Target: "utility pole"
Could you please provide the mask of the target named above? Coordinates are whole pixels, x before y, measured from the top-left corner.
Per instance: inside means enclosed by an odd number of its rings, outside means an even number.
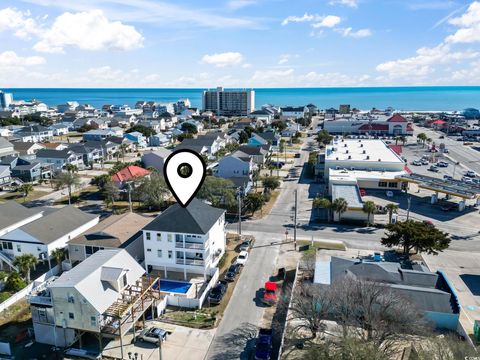
[[[238,197],[238,235],[241,236],[241,199],[242,187],[240,187],[239,186],[237,195]]]
[[[411,198],[410,195],[407,199],[408,206],[407,207],[407,212],[406,219],[408,222],[409,218],[410,210],[411,202]]]
[[[297,209],[298,205],[297,196],[297,190],[294,191],[295,200],[295,204],[294,221],[294,249],[296,250],[297,241],[296,237],[297,227]]]
[[[129,208],[130,214],[132,211],[132,202],[131,195],[132,187],[130,181],[128,184],[128,194]]]

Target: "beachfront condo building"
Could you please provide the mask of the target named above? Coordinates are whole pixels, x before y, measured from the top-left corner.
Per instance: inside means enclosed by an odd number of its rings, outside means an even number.
[[[203,111],[211,111],[220,116],[246,116],[255,110],[255,91],[251,89],[249,90],[226,90],[222,87],[218,87],[214,90],[207,90],[203,92],[202,99]]]

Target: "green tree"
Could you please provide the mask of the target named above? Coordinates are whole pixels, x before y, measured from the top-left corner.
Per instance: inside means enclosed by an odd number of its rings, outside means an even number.
[[[53,250],[52,249],[51,255],[55,260],[59,266],[61,270],[61,263],[65,257],[66,253],[66,250],[63,248],[57,248]]]
[[[393,203],[390,203],[385,206],[385,207],[387,210],[389,218],[389,224],[393,223],[392,222],[393,214],[398,212],[399,207],[398,205]]]
[[[246,207],[246,211],[249,211],[253,215],[256,211],[261,210],[265,200],[263,194],[254,192],[247,194],[245,198],[244,197],[244,202]]]
[[[165,203],[166,200],[169,194],[169,190],[167,185],[163,177],[157,174],[150,174],[150,177],[145,177],[141,179],[139,185],[134,187],[133,193],[135,198],[141,201],[144,205],[150,209],[161,209]]]
[[[20,274],[14,271],[13,271],[8,274],[8,276],[5,285],[5,290],[8,291],[13,292],[17,292],[21,290],[27,286],[27,283],[21,278]]]
[[[193,124],[187,122],[183,122],[181,126],[181,130],[185,132],[185,133],[192,134],[197,134],[198,132],[198,131],[197,127]]]
[[[68,172],[73,173],[77,173],[78,171],[78,166],[73,164],[68,164],[65,166],[65,170]]]
[[[71,204],[72,190],[80,185],[80,178],[78,174],[71,172],[60,172],[56,177],[54,180],[55,188],[58,190],[67,188],[68,192],[68,201],[69,205]]]
[[[197,197],[201,199],[206,200],[216,207],[227,209],[235,209],[237,204],[236,197],[237,189],[232,181],[218,177],[212,176],[206,176],[205,180],[201,188],[197,194]]]
[[[334,213],[338,213],[339,217],[339,221],[341,221],[341,218],[342,214],[346,212],[348,208],[348,204],[346,200],[343,198],[338,198],[334,200],[331,205],[331,208]]]
[[[265,192],[269,192],[276,189],[280,186],[280,182],[277,177],[271,176],[267,177],[263,177],[262,179],[262,182],[264,189]]]
[[[129,146],[127,143],[122,143],[121,145],[120,143],[119,151],[122,157],[123,162],[125,162],[125,155]]]
[[[330,143],[332,141],[333,137],[334,136],[330,135],[328,131],[324,129],[322,129],[317,135],[317,139],[316,137],[317,142],[321,145],[326,145]]]
[[[128,130],[125,132],[129,133],[134,132],[138,132],[142,134],[144,136],[148,138],[149,137],[156,134],[156,132],[151,128],[145,126],[143,125],[137,124],[133,126]]]
[[[330,221],[331,215],[330,217],[331,202],[328,198],[322,197],[323,198],[318,197],[313,200],[313,205],[312,203],[313,208],[317,209],[322,208],[327,209],[328,213],[328,221]]]
[[[113,206],[115,202],[115,200],[117,200],[120,193],[119,189],[111,179],[109,179],[105,182],[104,182],[101,188],[102,194],[103,194],[105,203],[108,208],[109,205]]]
[[[30,283],[30,271],[32,267],[33,267],[37,264],[38,260],[34,255],[30,254],[25,254],[15,257],[15,258],[13,262],[13,265],[19,268],[20,271],[23,275],[28,283]]]
[[[417,139],[421,141],[423,145],[424,147],[425,145],[426,140],[427,142],[427,135],[424,133],[420,133],[417,135]]]
[[[22,193],[23,195],[23,202],[25,202],[27,197],[34,189],[33,185],[29,183],[25,183],[23,184],[17,188],[17,191]]]
[[[241,131],[239,135],[239,142],[240,144],[247,143],[249,138],[249,136],[246,131]]]
[[[439,252],[448,248],[451,240],[447,234],[426,223],[412,220],[408,220],[404,222],[398,222],[386,226],[387,231],[386,236],[381,241],[382,245],[389,247],[395,247],[399,246],[403,248],[403,254],[408,257],[412,249],[416,249],[417,252],[425,252],[436,255]]]
[[[396,136],[395,139],[395,145],[398,145],[398,142],[401,141],[401,137],[400,136]]]
[[[374,202],[372,201],[366,201],[363,206],[362,211],[363,209],[363,212],[367,213],[367,225],[369,225],[371,224],[370,219],[371,219],[371,215],[375,213],[376,209],[376,206]]]
[[[276,129],[280,132],[281,132],[287,128],[287,126],[286,122],[279,120],[277,121],[273,121],[271,124],[272,127]]]

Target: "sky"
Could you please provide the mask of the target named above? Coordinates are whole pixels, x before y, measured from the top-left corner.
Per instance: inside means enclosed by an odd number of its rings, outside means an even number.
[[[221,86],[230,87],[333,87],[447,85],[480,85],[480,1],[442,0],[120,0],[0,0],[0,83],[2,87],[63,87],[198,88]]]

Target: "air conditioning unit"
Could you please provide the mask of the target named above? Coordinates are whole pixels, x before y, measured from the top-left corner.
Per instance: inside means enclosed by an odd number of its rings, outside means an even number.
[[[369,160],[370,158],[371,157],[367,155],[366,159]]]
[[[363,154],[366,154],[366,150],[363,150]]]

